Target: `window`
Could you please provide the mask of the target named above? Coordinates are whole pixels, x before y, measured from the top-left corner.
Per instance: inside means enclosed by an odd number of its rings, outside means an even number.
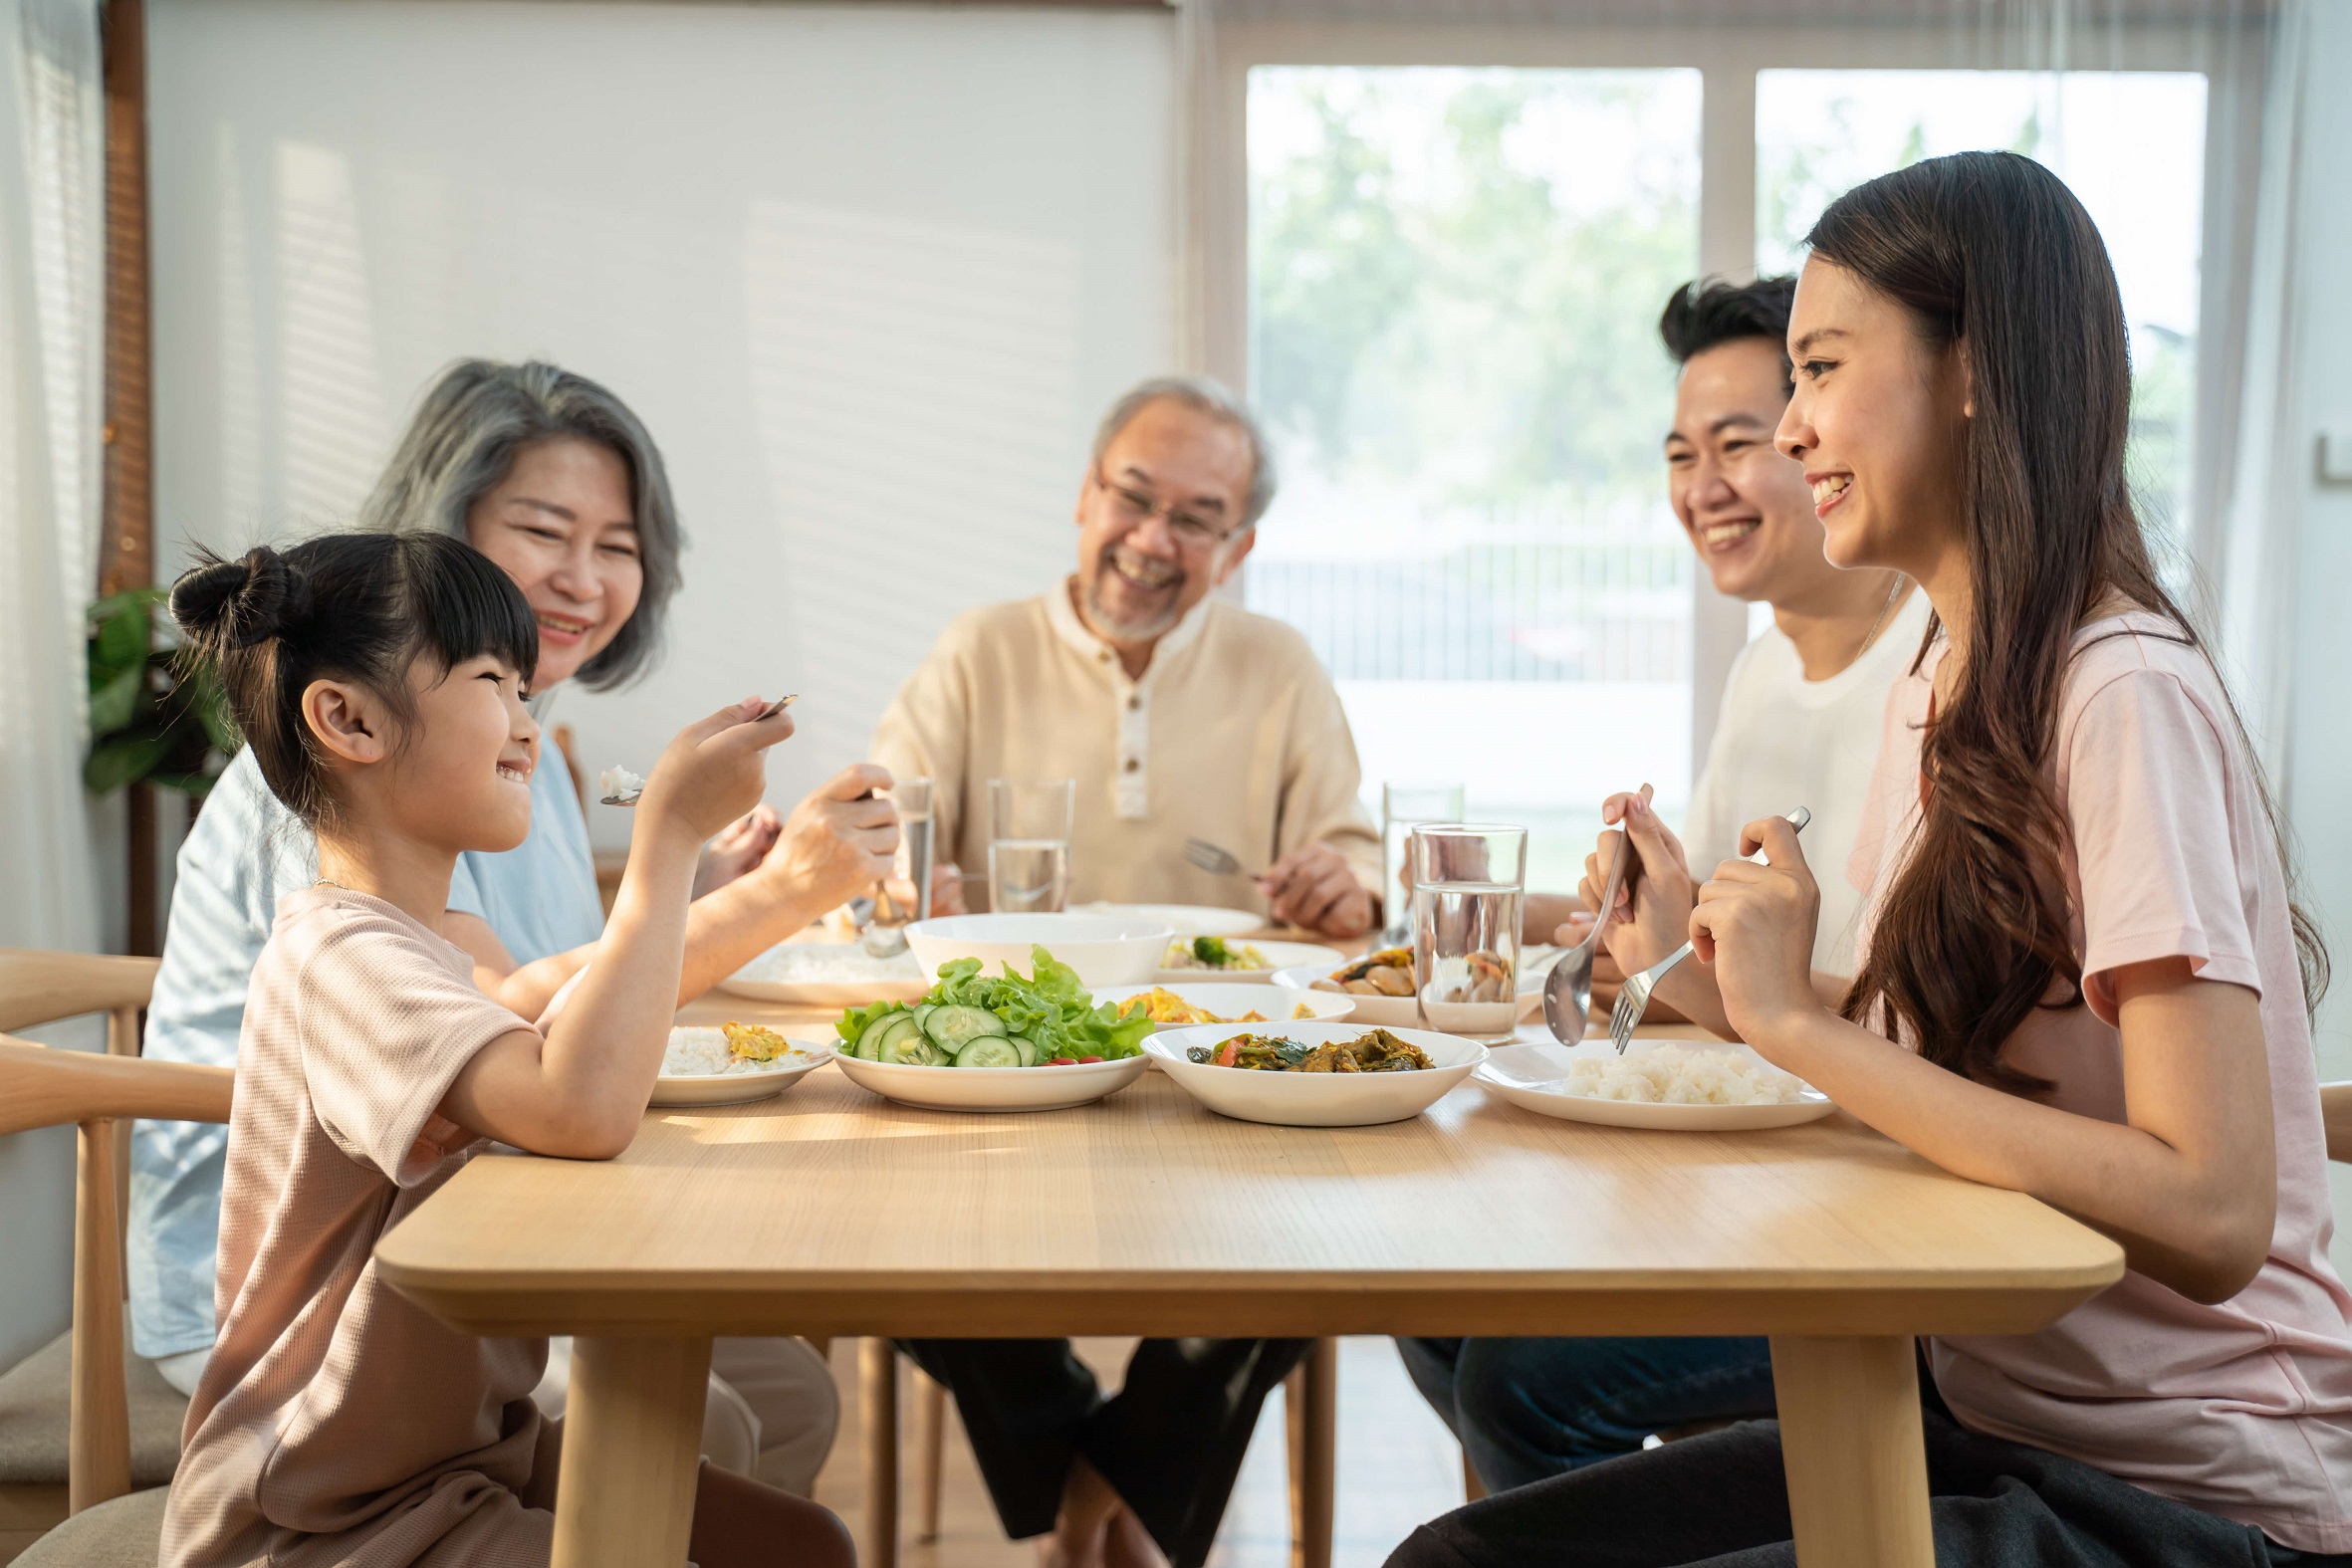
[[[1252,393],[1284,456],[1283,501],[1249,562],[1249,604],[1299,626],[1337,680],[1374,794],[1381,779],[1460,777],[1474,815],[1529,822],[1532,881],[1557,886],[1589,842],[1601,794],[1644,777],[1660,784],[1663,808],[1678,810],[1689,785],[1691,558],[1662,496],[1658,442],[1674,374],[1653,328],[1669,291],[1697,270],[1699,80],[1695,71],[1258,68],[1249,83]]]

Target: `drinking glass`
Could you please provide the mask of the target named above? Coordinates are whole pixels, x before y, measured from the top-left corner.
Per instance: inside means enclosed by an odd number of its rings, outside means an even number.
[[[1518,1019],[1517,972],[1528,829],[1510,825],[1446,823],[1414,826],[1407,847],[1412,878],[1415,967],[1421,1015],[1430,1028],[1491,1043],[1512,1039]]]
[[[991,909],[1000,912],[1058,912],[1066,906],[1069,878],[1069,845],[1074,813],[1074,781],[1069,779],[993,779],[989,781],[990,822],[989,870]]]
[[[1413,940],[1412,903],[1407,881],[1406,846],[1410,828],[1421,823],[1461,821],[1465,810],[1465,787],[1462,784],[1385,783],[1382,789],[1383,855],[1382,903],[1386,916],[1380,938],[1382,947],[1404,946]]]
[[[895,868],[897,875],[910,881],[915,890],[914,920],[931,918],[934,843],[933,781],[927,777],[896,781],[887,793],[898,815],[901,837]]]

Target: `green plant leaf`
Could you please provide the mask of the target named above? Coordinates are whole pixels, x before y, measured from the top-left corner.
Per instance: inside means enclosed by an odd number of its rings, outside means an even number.
[[[106,794],[145,778],[171,750],[174,739],[167,735],[145,735],[114,739],[97,746],[86,763],[84,773],[85,785],[95,793]]]
[[[146,665],[142,662],[115,674],[102,685],[94,687],[89,702],[89,719],[94,739],[105,740],[125,729],[132,721],[145,688]]]
[[[119,594],[104,602],[100,610],[94,610],[93,665],[110,673],[144,664],[152,645],[152,626],[147,605],[131,594]]]

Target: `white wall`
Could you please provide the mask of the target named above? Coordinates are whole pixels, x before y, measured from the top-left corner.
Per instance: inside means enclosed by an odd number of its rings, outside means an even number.
[[[1169,366],[1172,347],[1172,29],[1166,14],[963,8],[153,0],[151,12],[158,502],[167,569],[191,540],[226,547],[349,519],[426,379],[455,355],[545,356],[605,381],[636,408],[662,445],[693,543],[665,662],[625,694],[567,693],[555,716],[579,727],[588,764],[647,763],[676,726],[748,691],[801,691],[800,732],[771,769],[771,797],[786,802],[862,752],[875,717],[949,615],[966,605],[1037,591],[1071,562],[1070,516],[1094,416],[1127,382]],[[625,841],[625,812],[591,812],[599,842]]]

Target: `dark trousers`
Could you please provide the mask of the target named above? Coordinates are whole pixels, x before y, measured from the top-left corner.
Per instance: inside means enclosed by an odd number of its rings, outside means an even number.
[[[1386,1561],[1390,1568],[1793,1568],[1795,1558],[1777,1422],[1757,1421],[1584,1467],[1468,1505],[1419,1528]],[[1934,1550],[1940,1568],[2346,1568],[2352,1556],[2300,1554],[2267,1541],[2258,1530],[2157,1496],[2076,1460],[1974,1434],[1930,1408],[1924,1418]]]
[[[1017,1540],[1053,1529],[1070,1460],[1081,1454],[1117,1492],[1177,1568],[1199,1568],[1206,1559],[1265,1399],[1306,1353],[1310,1340],[1144,1339],[1130,1360],[1120,1393],[1106,1400],[1091,1372],[1072,1354],[1067,1340],[904,1340],[900,1348],[951,1392],[1006,1533]]]
[[[1503,1491],[1639,1450],[1648,1435],[1692,1423],[1768,1416],[1775,1410],[1768,1343],[1762,1337],[1400,1339],[1396,1345],[1414,1384],[1457,1438],[1487,1491]]]

